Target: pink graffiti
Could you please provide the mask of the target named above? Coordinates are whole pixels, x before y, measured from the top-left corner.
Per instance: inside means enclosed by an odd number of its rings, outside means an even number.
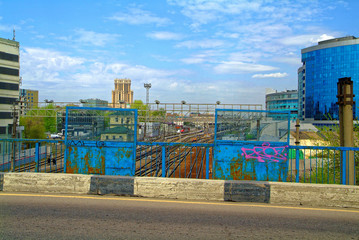
[[[247,148],[241,148],[242,152],[242,156],[246,158],[257,159],[259,163],[260,162],[271,161],[276,162],[283,161],[287,160],[287,154],[285,150],[286,146],[275,147],[271,147],[269,143],[264,143],[263,142],[262,147],[255,147],[251,149]]]

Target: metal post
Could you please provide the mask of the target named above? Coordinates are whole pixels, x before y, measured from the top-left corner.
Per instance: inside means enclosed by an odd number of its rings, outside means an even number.
[[[166,157],[165,146],[162,146],[162,177],[166,177],[166,164],[165,166],[166,161]]]
[[[299,133],[300,133],[299,128],[300,130],[300,123],[299,119],[296,119],[296,126],[295,124],[296,129],[296,133],[295,138],[296,138],[295,145],[298,146],[299,146],[300,142]]]
[[[300,156],[299,152],[300,153],[298,149],[296,149],[296,182],[299,182],[299,172],[300,164],[299,159],[300,161]]]
[[[206,150],[206,179],[209,179],[209,147],[207,147]]]
[[[353,82],[349,76],[345,78],[340,78],[337,85],[338,89],[338,96],[337,94],[339,108],[340,140],[341,146],[346,147],[354,147],[353,126],[353,107],[354,103],[353,98],[354,98],[353,89]],[[348,173],[346,175],[345,184],[343,181],[343,184],[355,185],[355,170],[354,151],[348,151],[347,156],[344,160],[346,162],[342,166],[346,165],[346,168],[342,168],[342,172]]]
[[[38,141],[35,145],[35,164],[36,162],[35,172],[39,172],[40,168],[39,170],[40,165],[38,164],[40,164],[39,159],[40,161],[40,144]]]
[[[151,83],[145,83],[144,86],[146,89],[146,117],[144,131],[144,140],[146,136],[147,127],[147,123],[149,119],[149,90],[151,87]]]
[[[257,119],[257,135],[256,140],[259,141],[260,139],[260,119]]]

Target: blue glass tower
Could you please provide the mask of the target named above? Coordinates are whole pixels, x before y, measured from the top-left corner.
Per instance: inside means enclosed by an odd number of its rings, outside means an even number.
[[[357,102],[359,95],[359,39],[352,36],[339,38],[319,42],[318,45],[302,49],[302,60],[303,66],[298,69],[298,114],[302,120],[307,119],[321,120],[338,119],[338,114],[339,108],[337,104],[337,83],[339,78],[350,77],[353,82],[355,98],[353,100]],[[358,113],[354,104],[353,108],[354,118],[358,118]]]

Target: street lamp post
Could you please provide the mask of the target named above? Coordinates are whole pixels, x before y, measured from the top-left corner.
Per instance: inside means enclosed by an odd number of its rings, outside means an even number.
[[[145,123],[144,134],[144,138],[146,137],[147,125],[147,123],[149,119],[149,104],[148,106],[149,102],[149,90],[151,87],[151,83],[145,83],[144,86],[146,89],[146,118]]]

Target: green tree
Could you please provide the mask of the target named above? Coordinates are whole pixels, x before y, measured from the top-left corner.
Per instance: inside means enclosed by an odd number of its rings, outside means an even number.
[[[44,139],[46,138],[44,122],[42,118],[38,117],[21,117],[20,120],[20,125],[23,126],[24,126],[24,138],[29,139]]]
[[[42,115],[47,116],[43,118],[43,119],[45,130],[46,132],[55,133],[57,132],[56,113],[57,112],[53,109],[57,108],[52,104],[49,104],[41,109],[43,109],[44,114]]]
[[[143,103],[142,100],[134,100],[134,103],[131,104],[131,108],[133,109],[137,109],[138,111],[138,117],[143,121],[146,116],[147,111],[148,107],[148,106]]]

